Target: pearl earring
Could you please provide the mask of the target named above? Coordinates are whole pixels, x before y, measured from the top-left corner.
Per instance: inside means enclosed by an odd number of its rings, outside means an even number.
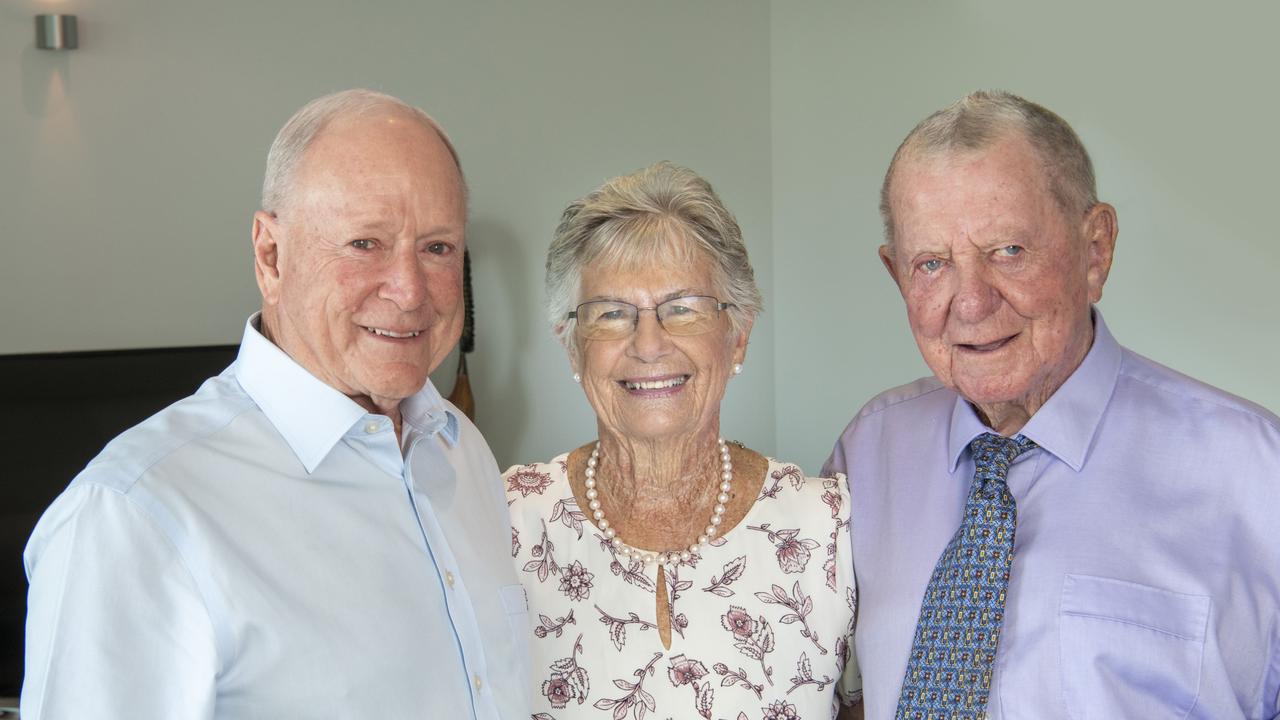
[[[580,384],[581,382],[581,375],[576,372],[572,374],[572,380],[576,383]]]
[[[742,373],[743,369],[743,365],[740,363],[735,363],[732,367],[732,372],[734,375],[738,375]]]

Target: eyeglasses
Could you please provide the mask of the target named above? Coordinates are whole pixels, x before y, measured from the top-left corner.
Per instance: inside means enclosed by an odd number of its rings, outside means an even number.
[[[614,340],[630,336],[637,329],[640,310],[653,310],[660,325],[671,335],[688,336],[703,334],[713,329],[721,311],[734,306],[711,296],[685,296],[664,301],[655,307],[640,307],[621,301],[593,301],[580,304],[575,310],[568,313],[567,318],[577,320],[576,330],[582,338],[592,340]]]

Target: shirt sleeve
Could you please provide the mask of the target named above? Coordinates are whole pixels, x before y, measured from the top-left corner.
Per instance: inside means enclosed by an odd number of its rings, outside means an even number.
[[[836,443],[831,454],[822,467],[820,474],[821,477],[833,477],[838,473],[847,474],[848,470],[847,461],[842,437]]]
[[[850,640],[850,655],[836,688],[843,704],[848,705],[853,705],[862,701],[863,691],[863,682],[855,651]]]
[[[26,720],[52,720],[88,718],[146,720],[203,720],[213,717],[218,656],[212,622],[195,583],[173,543],[131,498],[117,490],[90,483],[73,485],[45,513],[30,540],[24,557],[29,583],[25,668],[21,713]]]
[[[834,471],[828,476],[834,481],[840,505],[837,515],[835,560],[837,564],[836,573],[842,603],[846,603],[852,616],[840,639],[839,645],[846,648],[847,660],[842,673],[836,684],[835,689],[842,703],[850,706],[862,700],[863,682],[854,644],[854,633],[857,611],[856,569],[852,564],[850,519],[852,512],[846,477],[840,472]]]

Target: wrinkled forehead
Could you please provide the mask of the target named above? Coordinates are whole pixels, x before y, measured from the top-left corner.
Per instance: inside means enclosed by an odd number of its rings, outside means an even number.
[[[891,192],[893,235],[892,246],[907,252],[951,244],[960,239],[975,241],[1021,244],[1036,236],[1057,236],[1067,229],[1066,218],[1045,180],[1036,167],[1026,165],[1007,155],[972,155],[905,165]]]
[[[1022,133],[1007,132],[979,145],[953,145],[939,146],[917,145],[905,147],[898,158],[890,180],[891,195],[905,185],[909,190],[912,181],[924,177],[955,177],[959,186],[965,177],[977,171],[1006,177],[1009,181],[1042,189],[1050,188],[1051,169],[1040,153]]]
[[[349,167],[335,166],[316,166],[311,173],[301,174],[294,190],[300,204],[311,209],[321,206],[337,211],[350,212],[367,211],[379,208],[388,208],[403,202],[408,191],[420,186],[412,174],[385,172],[358,172]]]
[[[906,155],[895,168],[890,186],[889,199],[895,213],[914,206],[935,204],[944,201],[1000,199],[1007,203],[1026,203],[1052,199],[1052,179],[1038,154],[1026,142],[1008,142],[977,149]]]

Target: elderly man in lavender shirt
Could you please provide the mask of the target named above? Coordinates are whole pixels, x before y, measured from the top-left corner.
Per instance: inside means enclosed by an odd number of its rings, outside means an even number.
[[[855,645],[864,673],[867,718],[918,717],[899,689],[920,682],[923,661],[916,626],[936,564],[961,523],[976,465],[969,443],[985,433],[1028,438],[1035,445],[1014,459],[1005,480],[1017,508],[1012,563],[990,668],[975,670],[986,705],[975,712],[952,708],[947,697],[929,696],[938,717],[1050,718],[1276,718],[1280,711],[1280,418],[1254,404],[1193,380],[1125,349],[1113,338],[1096,307],[1111,264],[1117,229],[1115,208],[1097,201],[1091,161],[1071,127],[1047,109],[1007,93],[977,92],[924,120],[903,142],[890,164],[881,195],[887,240],[879,255],[905,300],[910,327],[933,376],[886,392],[867,403],[837,442],[827,468],[848,473],[852,499],[853,552],[860,593]]]

